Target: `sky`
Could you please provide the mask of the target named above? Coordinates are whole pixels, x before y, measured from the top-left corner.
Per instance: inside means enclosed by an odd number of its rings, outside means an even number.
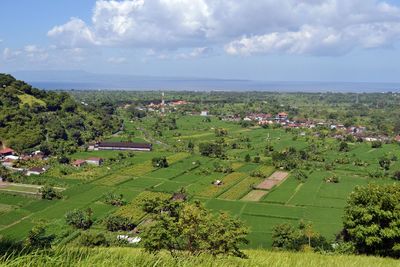
[[[383,1],[379,0],[127,0],[111,0],[2,0],[0,22],[0,72],[14,72],[24,70],[80,70],[97,73],[161,76],[244,79],[272,81],[400,82],[400,0]]]

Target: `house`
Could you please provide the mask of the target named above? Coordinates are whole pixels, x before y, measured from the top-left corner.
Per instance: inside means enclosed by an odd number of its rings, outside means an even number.
[[[93,157],[89,158],[85,161],[87,164],[99,166],[103,163],[103,159],[96,157]]]
[[[278,118],[281,119],[286,120],[288,118],[288,114],[284,112],[280,112],[279,114],[278,112]]]
[[[12,159],[6,158],[6,159],[2,161],[1,165],[5,167],[13,167],[14,163],[14,160]]]
[[[200,115],[203,116],[208,116],[208,111],[206,110],[203,111],[202,110]]]
[[[39,175],[45,172],[47,170],[43,167],[34,167],[29,169],[28,169],[26,173],[27,176],[35,175]]]
[[[79,160],[76,160],[71,164],[76,167],[80,167],[86,164],[86,161],[81,159],[77,159]]]
[[[151,151],[152,149],[152,144],[146,143],[142,143],[122,142],[101,142],[94,145],[93,150],[118,150],[139,151]]]
[[[400,135],[398,135],[393,139],[397,142],[400,143]]]
[[[171,107],[172,106],[175,106],[186,105],[190,103],[184,100],[176,100],[178,101],[174,101],[170,102]]]
[[[9,148],[5,148],[1,150],[0,151],[0,157],[3,157],[7,156],[14,155],[15,151],[13,149]]]

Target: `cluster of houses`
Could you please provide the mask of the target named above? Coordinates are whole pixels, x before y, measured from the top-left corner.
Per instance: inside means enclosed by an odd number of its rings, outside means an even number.
[[[391,137],[384,135],[380,135],[372,134],[368,133],[366,127],[360,126],[350,126],[346,127],[345,125],[307,119],[298,119],[290,120],[286,112],[281,112],[274,115],[269,113],[251,113],[243,118],[238,115],[233,115],[225,117],[224,120],[229,121],[234,121],[238,122],[243,121],[251,121],[255,122],[259,125],[267,125],[280,124],[283,128],[287,128],[310,129],[322,127],[327,128],[333,131],[336,130],[336,134],[332,137],[339,139],[343,139],[347,135],[351,135],[357,138],[360,138],[364,141],[370,142],[377,141],[388,142],[393,140]],[[400,135],[394,138],[395,141],[400,143]]]
[[[161,110],[162,112],[166,107],[174,109],[180,106],[191,104],[190,102],[183,100],[177,100],[166,102],[163,100],[162,100],[158,102],[153,102],[149,103],[146,107],[147,111],[151,111],[152,112],[157,110]]]
[[[19,156],[13,149],[9,148],[5,148],[0,150],[0,162],[2,166],[10,170],[15,171],[24,172],[27,176],[34,175],[39,175],[45,172],[48,168],[47,166],[39,167],[25,168],[21,168],[15,167],[16,162],[19,161],[28,161],[32,160],[39,161],[46,161],[47,159],[44,154],[44,153],[40,151],[36,151],[30,154],[27,154]]]

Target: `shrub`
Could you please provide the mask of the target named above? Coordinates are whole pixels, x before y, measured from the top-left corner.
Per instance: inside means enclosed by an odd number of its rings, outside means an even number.
[[[42,225],[37,225],[39,226],[34,226],[29,232],[27,237],[25,241],[25,245],[30,248],[37,249],[51,248],[50,247],[55,238],[55,235],[46,235],[46,230],[44,226]]]
[[[103,233],[98,233],[82,232],[80,236],[78,241],[80,245],[88,247],[103,246],[109,246],[109,243]]]
[[[273,247],[274,247],[286,250],[302,251],[315,250],[313,249],[323,250],[327,250],[330,246],[326,239],[314,230],[311,223],[305,223],[301,220],[297,228],[297,229],[291,225],[286,223],[277,225],[273,228],[272,238],[273,240]]]
[[[105,223],[107,230],[112,232],[121,231],[130,231],[134,229],[136,227],[135,226],[128,218],[117,215],[111,215],[105,219]]]
[[[126,201],[123,199],[123,195],[122,194],[118,195],[111,193],[109,193],[105,195],[105,203],[114,206],[121,206],[126,205]]]
[[[42,199],[52,200],[55,199],[60,199],[62,198],[62,194],[58,191],[52,187],[47,185],[46,185],[39,189],[39,193],[41,194]]]
[[[381,148],[382,146],[382,142],[380,141],[374,141],[371,143],[371,147],[374,148]]]
[[[84,211],[82,210],[75,210],[68,212],[65,216],[65,217],[67,224],[79,229],[83,229],[85,230],[90,228],[93,223],[92,216],[92,211],[90,208]]]
[[[393,175],[393,179],[398,180],[400,180],[400,171],[398,170],[399,171],[395,171]]]
[[[348,152],[350,150],[348,145],[347,142],[341,142],[339,146],[339,151],[342,152]]]
[[[154,157],[156,158],[152,158],[152,166],[158,168],[165,168],[169,167],[168,161],[167,161],[166,157]]]

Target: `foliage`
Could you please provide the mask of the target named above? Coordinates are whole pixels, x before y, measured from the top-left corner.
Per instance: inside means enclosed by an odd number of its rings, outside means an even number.
[[[117,215],[112,215],[108,217],[107,217],[104,222],[108,231],[114,232],[119,231],[130,231],[134,229],[136,227],[135,226],[128,218]]]
[[[343,141],[343,143],[342,141],[339,145],[339,151],[342,152],[348,152],[350,149],[348,143]]]
[[[41,225],[34,226],[29,232],[27,237],[25,241],[25,246],[26,246],[31,249],[41,249],[50,248],[52,243],[55,239],[55,235],[46,235],[46,230],[45,226]]]
[[[308,176],[304,171],[296,169],[293,173],[294,178],[298,180],[299,181],[304,183],[307,180]]]
[[[214,172],[225,173],[230,173],[234,171],[231,165],[231,164],[228,163],[216,162],[213,164],[214,170]]]
[[[390,169],[391,161],[390,159],[386,157],[383,157],[379,159],[379,163],[380,167],[386,171]]]
[[[102,105],[94,106],[86,106],[78,104],[69,94],[56,92],[39,90],[24,82],[17,80],[10,75],[0,74],[0,81],[4,81],[4,86],[0,90],[0,134],[2,141],[19,153],[32,151],[37,147],[47,144],[47,151],[55,154],[70,153],[74,151],[75,147],[81,145],[86,142],[112,132],[120,126],[120,122],[114,115],[112,110],[110,114]]]
[[[92,247],[105,246],[109,246],[109,243],[103,233],[102,233],[82,232],[78,240],[79,244],[86,247]]]
[[[105,200],[103,201],[107,204],[114,206],[122,206],[126,204],[126,201],[124,199],[122,194],[118,195],[113,193],[107,193],[105,196]]]
[[[62,196],[61,192],[60,192],[53,187],[48,185],[45,185],[39,189],[39,193],[41,194],[42,199],[52,200],[55,199],[61,199],[62,197]]]
[[[218,143],[200,143],[199,146],[199,150],[201,155],[204,156],[221,158],[224,157],[224,150],[222,144]]]
[[[76,228],[85,230],[90,228],[91,227],[93,223],[92,216],[92,210],[89,208],[85,210],[78,210],[76,209],[67,213],[65,216],[66,223]]]
[[[167,168],[169,165],[166,157],[154,157],[156,158],[152,158],[152,166],[158,168]]]
[[[362,187],[356,187],[355,191],[350,196],[346,207],[345,208],[343,237],[345,241],[353,243],[357,252],[361,253],[396,257],[400,257],[400,208],[399,204],[400,194],[400,184],[384,185],[369,184],[368,186]]]
[[[198,255],[202,253],[206,253],[214,255],[231,255],[241,257],[245,256],[239,248],[239,244],[247,243],[246,236],[248,231],[241,222],[228,216],[228,215],[222,212],[219,216],[215,216],[203,207],[198,202],[193,204],[182,202],[169,203],[153,208],[152,222],[145,226],[141,235],[143,239],[143,244],[146,250],[152,253],[156,253],[163,249],[167,250],[173,255],[180,251],[185,251],[193,255]]]
[[[287,223],[276,225],[273,229],[272,237],[273,241],[273,247],[279,248],[287,250],[304,251],[317,249],[320,250],[325,250],[329,248],[329,244],[324,237],[314,230],[311,223],[305,223],[301,220],[297,228]]]
[[[382,146],[382,142],[380,141],[375,141],[371,142],[371,147],[374,148],[381,148]]]

